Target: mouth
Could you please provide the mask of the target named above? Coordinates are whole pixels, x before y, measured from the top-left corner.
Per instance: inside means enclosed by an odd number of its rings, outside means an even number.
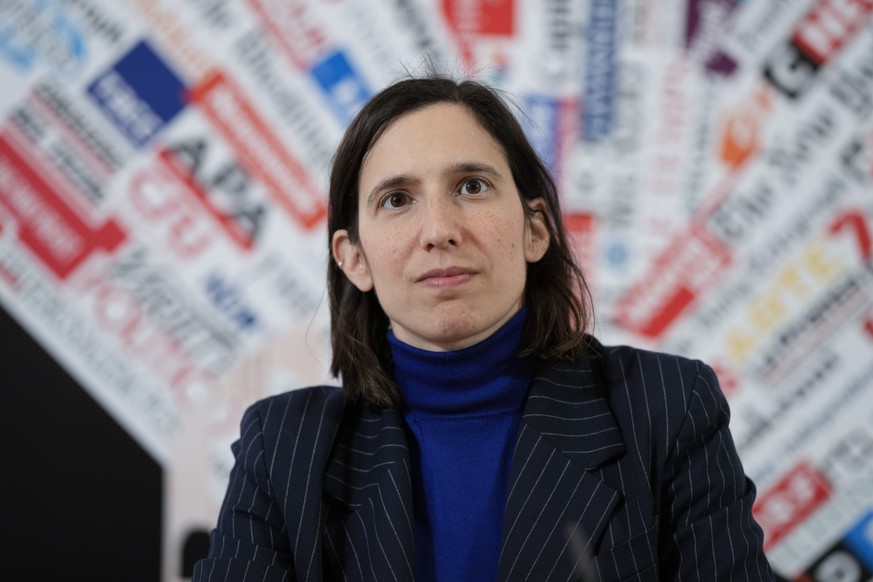
[[[440,288],[452,287],[463,283],[469,280],[475,275],[475,271],[471,269],[458,267],[452,267],[443,269],[436,269],[426,272],[415,281],[429,287]]]

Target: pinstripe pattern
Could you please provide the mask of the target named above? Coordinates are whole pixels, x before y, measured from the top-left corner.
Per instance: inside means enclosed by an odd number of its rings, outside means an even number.
[[[518,437],[507,500],[498,578],[511,581],[578,580],[587,562],[568,537],[568,530],[582,532],[586,554],[595,557],[589,567],[604,581],[757,581],[773,579],[762,549],[762,532],[750,515],[755,490],[744,474],[727,428],[729,412],[712,371],[700,362],[623,347],[600,349],[603,357],[550,366],[533,382]],[[196,565],[194,580],[290,581],[339,580],[409,581],[413,579],[412,492],[406,433],[400,412],[345,402],[339,388],[320,387],[283,394],[254,404],[243,417],[240,440],[232,447],[237,460],[207,558]]]

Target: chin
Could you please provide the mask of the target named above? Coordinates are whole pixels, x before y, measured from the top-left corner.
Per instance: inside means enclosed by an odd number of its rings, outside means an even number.
[[[433,343],[447,347],[444,349],[451,350],[462,349],[475,344],[487,338],[487,327],[477,325],[468,318],[459,321],[450,323],[441,327],[438,333],[433,334],[434,339]]]

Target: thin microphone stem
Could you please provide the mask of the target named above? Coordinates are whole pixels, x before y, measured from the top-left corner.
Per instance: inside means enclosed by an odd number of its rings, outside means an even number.
[[[600,578],[598,570],[588,546],[588,538],[580,527],[566,524],[564,529],[568,542],[568,547],[571,558],[575,559],[574,566],[574,574],[578,582],[600,582]]]

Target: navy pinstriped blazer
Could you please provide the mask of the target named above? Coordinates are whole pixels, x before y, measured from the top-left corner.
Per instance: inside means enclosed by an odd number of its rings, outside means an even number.
[[[700,362],[626,347],[600,348],[601,357],[548,366],[532,383],[517,440],[506,504],[498,578],[513,581],[579,580],[582,573],[578,540],[584,541],[600,581],[758,581],[774,579],[762,550],[762,532],[750,514],[756,489],[745,475],[728,431],[729,410],[712,370]],[[248,409],[241,424],[241,438],[233,446],[236,460],[208,558],[196,564],[194,580],[231,581],[353,580],[404,581],[413,580],[412,493],[407,435],[401,412],[346,401],[339,388],[318,387],[289,392],[259,402]],[[567,535],[574,530],[585,533],[579,538]]]

